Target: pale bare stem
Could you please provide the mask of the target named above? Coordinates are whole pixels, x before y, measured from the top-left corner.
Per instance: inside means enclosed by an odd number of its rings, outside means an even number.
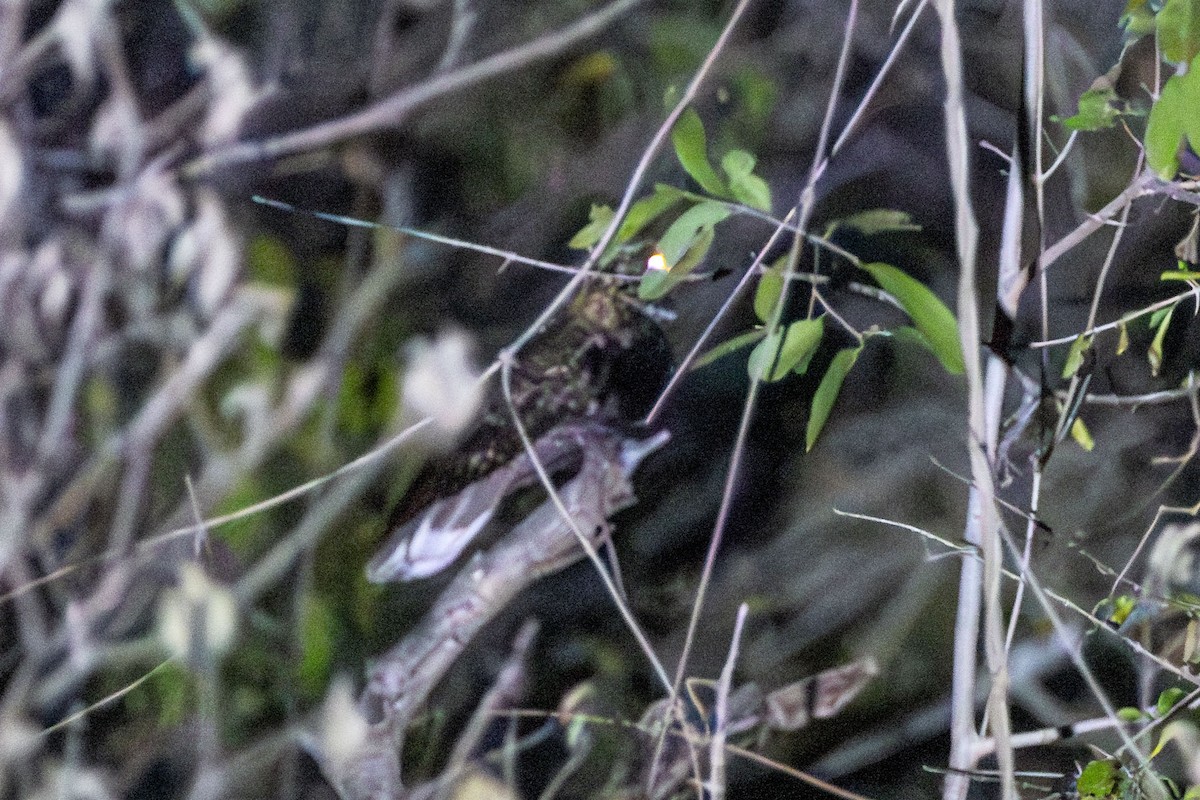
[[[1065,596],[1052,590],[1041,588],[1039,583],[1038,592],[1044,592],[1044,596],[1038,595],[1039,602],[1054,601],[1096,628],[1120,639],[1141,656],[1151,661],[1180,679],[1195,685],[1200,685],[1200,677],[1151,652],[1135,640],[1123,635],[1104,621]],[[982,562],[982,557],[973,545],[956,543],[922,528],[905,523],[880,517],[835,509],[832,512],[840,516],[868,521],[912,532],[947,548],[949,553],[965,556],[965,561]],[[1069,654],[1073,663],[1087,679],[1091,679],[1091,673],[1077,652],[1079,648],[1078,642],[1071,639],[1074,634],[1071,628],[1063,626],[1056,629],[1065,652]],[[1004,568],[1001,575],[1014,581],[1027,579]],[[1103,703],[1107,702],[1102,692],[1096,696]],[[1187,509],[1170,509],[1172,511],[1183,512]],[[1052,622],[1060,621],[1056,614]],[[1093,678],[1089,685],[1095,684]]]
[[[512,706],[519,700],[527,671],[526,664],[539,627],[535,620],[527,620],[521,627],[513,641],[510,654],[492,686],[483,697],[464,730],[457,736],[453,751],[440,775],[451,778],[464,773],[472,756],[490,725],[497,715]],[[453,786],[453,781],[444,781],[435,797],[445,797]]]
[[[723,542],[725,528],[732,508],[750,426],[761,382],[757,376],[752,376],[728,468],[720,505],[699,579],[686,633],[668,698],[669,707],[674,707],[684,678],[717,556]],[[783,288],[766,327],[768,337],[778,331],[799,259],[800,251],[815,202],[815,186],[824,170],[826,161],[825,148],[838,98],[843,86],[858,9],[857,0],[851,0],[844,33],[842,49],[826,109],[818,145],[814,152],[812,165],[798,202],[796,232],[783,274]],[[647,785],[653,787],[665,739],[665,728],[657,740]]]
[[[1107,716],[1115,722],[1119,720],[1116,709],[1084,660],[1078,642],[1073,640],[1071,631],[1062,620],[1057,610],[1051,602],[1051,593],[1044,589],[1032,570],[1027,569],[1022,574],[1022,578],[1030,588],[1046,616],[1050,621],[1061,644],[1066,649],[1074,666]],[[1116,725],[1116,731],[1124,745],[1142,768],[1148,768],[1149,760],[1145,753],[1130,736],[1124,726]],[[1160,782],[1150,782],[1155,788],[1151,790],[1156,800],[1167,800],[1167,792]],[[1014,559],[1021,557],[1013,542],[1005,535],[1004,542]],[[1174,674],[1182,676],[1183,671],[1173,665],[1169,668]],[[1011,743],[996,737],[999,746],[1011,746]],[[1100,628],[1112,631],[1111,627],[1097,620]],[[1162,664],[1166,659],[1152,657],[1156,663]],[[1127,637],[1121,637],[1123,641],[1132,644],[1132,640]],[[1196,677],[1185,678],[1191,683],[1196,683]],[[1134,648],[1145,654],[1145,648]]]
[[[645,418],[645,424],[652,425],[676,386],[685,375],[721,319],[723,319],[753,275],[758,274],[765,254],[769,252],[785,229],[785,224],[794,214],[794,209],[779,224],[748,269],[714,315],[685,358],[679,366]]]
[[[159,664],[126,685],[84,708],[78,710],[61,720],[41,730],[38,735],[44,738],[81,719],[91,713],[113,703],[126,695],[148,680],[174,660],[169,658],[160,662]]]
[[[991,727],[1000,745],[998,752],[1002,795],[1007,800],[1016,797],[1013,756],[1008,740],[1010,729],[1007,701],[1008,682],[999,596],[1002,552],[992,475],[985,451],[986,443],[995,441],[997,431],[986,430],[985,397],[1003,392],[1003,371],[989,370],[990,385],[985,388],[980,360],[980,336],[975,277],[978,231],[970,199],[968,154],[970,147],[965,117],[962,54],[953,0],[939,0],[937,7],[941,21],[941,57],[946,88],[945,117],[948,162],[955,209],[955,226],[959,260],[958,319],[968,393],[968,444],[972,476],[965,539],[981,549],[983,565],[973,560],[963,561],[955,630],[952,700],[950,770],[944,782],[944,800],[962,800],[968,791],[972,746],[975,738],[973,701],[976,676],[976,653],[981,599],[984,603],[985,650],[993,684],[990,693]]]
[[[1195,381],[1194,376],[1190,376],[1184,385],[1179,388],[1135,395],[1115,395],[1085,394],[1084,403],[1103,406],[1136,408],[1143,405],[1154,405],[1175,402],[1181,399],[1195,399],[1200,391],[1200,382]],[[1061,399],[1065,399],[1065,393],[1056,393]]]
[[[1090,215],[1072,231],[1045,249],[1038,259],[1038,271],[1043,272],[1051,266],[1063,255],[1072,249],[1093,233],[1108,224],[1113,217],[1137,198],[1154,192],[1154,186],[1161,182],[1153,174],[1146,172],[1100,210]]]
[[[477,20],[477,13],[472,6],[472,0],[453,0],[453,14],[450,32],[445,50],[436,69],[437,73],[443,73],[451,69],[460,61],[466,43]]]
[[[1120,211],[1120,221],[1115,231],[1097,280],[1087,319],[1086,327],[1089,331],[1094,328],[1100,301],[1109,271],[1115,258],[1116,252],[1123,237],[1131,207],[1128,203]],[[1144,155],[1140,153],[1131,183],[1135,182],[1136,177],[1142,170]],[[1069,395],[1073,393],[1079,379],[1078,373],[1073,378]]]
[[[924,9],[928,6],[930,0],[921,0],[892,47],[886,59],[873,79],[871,84],[830,150],[830,156],[836,155],[841,148],[853,133],[875,95],[881,87],[884,80],[902,51]]]
[[[1067,142],[1063,147],[1061,151],[1043,176],[1043,182],[1048,181],[1062,164],[1064,163],[1072,148],[1080,131],[1072,131]]]
[[[302,208],[278,200],[255,196],[254,201],[260,204],[286,211],[305,215],[346,226],[396,232],[415,238],[446,245],[458,249],[468,250],[503,259],[505,268],[509,263],[517,263],[535,267],[539,269],[573,275],[578,274],[582,268],[569,266],[528,257],[515,252],[452,237],[403,226],[394,226],[348,216],[333,214]],[[604,279],[633,283],[641,280],[641,276],[631,275],[606,274]]]
[[[1029,130],[1018,130],[1010,162],[999,262],[997,289],[998,312],[1015,319],[1018,313],[1019,299],[1028,286],[1021,250],[1025,204],[1025,166],[1032,169],[1039,254],[1043,248],[1045,226],[1044,201],[1044,177],[1042,173],[1044,94],[1044,20],[1041,0],[1025,0],[1023,18],[1024,45],[1023,49],[1024,95],[1022,101],[1029,117]],[[994,354],[989,354],[985,384],[984,411],[987,457],[990,464],[996,464],[999,450],[998,434],[1002,412],[1004,389],[1008,381],[1008,364]],[[1022,577],[1029,568],[1041,483],[1041,463],[1035,460],[1024,548],[1018,563]],[[1008,663],[1024,596],[1025,584],[1023,576],[1018,582],[1003,642],[1004,664]],[[1043,336],[1048,330],[1048,299],[1044,270],[1039,276]],[[980,721],[977,735],[983,737],[986,733],[993,704],[989,703]],[[1020,145],[1022,135],[1031,145],[1030,152],[1022,152]],[[1033,165],[1022,164],[1022,157],[1032,157]]]
[[[1160,506],[1121,570],[1116,576],[1109,594],[1114,596],[1126,580],[1127,575],[1156,528],[1161,517],[1166,514],[1181,514],[1195,517],[1200,511],[1200,502],[1194,507],[1176,507]]]
[[[71,418],[71,411],[84,376],[90,347],[93,346],[97,328],[101,318],[103,300],[107,295],[112,280],[113,266],[111,259],[103,257],[94,260],[85,281],[79,308],[73,318],[65,351],[55,375],[54,386],[47,412],[47,422],[39,440],[38,455],[40,466],[60,448]]]
[[[824,298],[814,284],[811,290],[812,296],[838,324],[857,340],[860,345],[864,342],[864,335],[838,314],[833,306]]]
[[[1024,575],[1029,569],[1033,543],[1036,534],[1039,505],[1043,474],[1041,468],[1033,470],[1030,494],[1030,509],[1027,517],[1024,543],[1019,564],[1020,575]],[[1018,583],[1014,598],[1005,640],[1005,651],[1010,653],[1014,640],[1024,596],[1025,583],[1022,578]]]
[[[49,511],[37,521],[37,536],[51,529],[89,497],[94,486],[119,460],[121,455],[140,442],[153,442],[191,395],[191,386],[203,379],[211,359],[221,359],[247,325],[274,311],[272,295],[245,291],[229,304],[201,339],[194,344],[186,361],[150,400],[124,433],[110,438],[103,450]],[[237,456],[210,459],[199,482],[198,493],[201,497],[219,497],[261,463],[277,442],[290,434],[309,412],[334,365],[329,358],[319,358],[316,364],[296,374],[265,429],[250,433]],[[376,470],[383,466],[383,459],[430,422],[422,419],[374,449],[335,470],[273,497],[223,516],[181,526],[140,540],[133,549],[135,563],[157,556],[162,546],[181,537],[197,535],[294,500],[338,478],[372,466]],[[385,301],[401,272],[392,265],[373,270],[341,307],[319,352],[344,348],[372,318]],[[67,566],[0,597],[1,603],[63,576],[82,566],[124,558],[128,553],[110,544],[105,552]],[[485,382],[494,372],[494,368],[478,379]],[[205,363],[191,368],[194,360]]]
[[[1110,717],[1100,717],[1095,719],[1084,720],[1065,726],[1053,727],[1016,734],[1012,738],[1014,748],[1025,748],[1046,745],[1092,732],[1117,729],[1128,722]],[[1168,713],[1156,716],[1152,721],[1137,732],[1134,739],[1147,739],[1158,728],[1164,725],[1175,710],[1194,705],[1200,694],[1200,689],[1195,689],[1176,703]],[[992,753],[995,745],[994,740],[982,738],[976,745],[977,757],[981,758]],[[1156,708],[1147,708],[1142,711],[1147,714],[1157,714]]]
[[[1023,22],[1024,54],[1023,58],[1025,106],[1030,117],[1029,124],[1031,129],[1027,131],[1033,163],[1031,167],[1034,178],[1034,200],[1039,229],[1039,253],[1042,249],[1045,224],[1045,182],[1048,177],[1043,170],[1043,148],[1045,141],[1044,121],[1045,113],[1045,32],[1043,0],[1024,0]],[[1043,294],[1043,309],[1045,314],[1045,298]]]
[[[709,776],[706,782],[708,796],[715,800],[724,800],[726,789],[726,770],[725,757],[728,734],[729,712],[729,696],[732,687],[733,675],[745,623],[748,613],[748,606],[743,602],[738,608],[734,629],[731,639],[729,652],[718,681],[715,708],[715,729],[711,738],[709,750],[710,756]]]
[[[1177,304],[1186,299],[1200,297],[1200,286],[1196,286],[1187,291],[1164,300],[1153,303],[1134,313],[1125,315],[1115,321],[1090,328],[1073,335],[1029,343],[1027,347],[1037,349],[1073,343],[1080,336],[1091,336],[1104,331],[1116,329],[1134,319]]]
[[[435,99],[513,71],[557,54],[578,42],[597,33],[635,6],[641,0],[618,0],[560,30],[456,70],[435,75],[421,83],[401,90],[353,114],[263,141],[238,143],[213,153],[201,156],[184,166],[181,172],[185,177],[198,177],[218,169],[250,161],[271,159],[326,147],[357,135],[398,127],[414,110]]]

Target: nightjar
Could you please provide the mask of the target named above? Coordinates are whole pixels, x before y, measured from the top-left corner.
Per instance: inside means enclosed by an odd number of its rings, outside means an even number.
[[[646,414],[673,369],[671,351],[661,328],[628,285],[600,277],[588,283],[518,354],[511,373],[512,400],[542,463],[552,472],[579,460],[578,445],[573,437],[548,435],[552,430],[570,423],[591,422],[622,429]],[[367,565],[368,579],[378,583],[419,578],[435,573],[451,563],[490,520],[504,498],[518,488],[537,482],[537,472],[523,447],[498,380],[493,380],[480,420],[456,451],[427,464],[393,514],[388,528],[394,532]]]

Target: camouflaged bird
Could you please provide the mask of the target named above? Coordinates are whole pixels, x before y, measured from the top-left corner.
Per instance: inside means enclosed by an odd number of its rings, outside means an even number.
[[[549,435],[555,427],[585,421],[621,427],[643,415],[661,390],[671,370],[671,352],[661,329],[626,285],[601,278],[588,283],[518,354],[511,373],[512,399],[544,468],[553,473],[580,461],[579,446],[575,437]],[[366,566],[369,580],[378,583],[419,578],[436,573],[453,561],[488,523],[507,495],[538,480],[534,463],[524,449],[497,380],[477,426],[454,453],[427,464],[393,514],[389,527],[394,532]]]

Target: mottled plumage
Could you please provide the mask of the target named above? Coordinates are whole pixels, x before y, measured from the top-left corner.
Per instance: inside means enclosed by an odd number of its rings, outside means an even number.
[[[512,400],[532,441],[540,441],[551,429],[569,422],[588,421],[616,425],[632,422],[644,413],[663,386],[671,368],[670,351],[660,328],[628,290],[615,282],[600,279],[589,284],[519,352],[511,374]],[[426,466],[393,514],[389,527],[395,532],[368,565],[368,575],[374,582],[423,576],[415,571],[397,575],[395,553],[413,534],[470,539],[484,526],[505,495],[537,479],[529,460],[512,463],[524,450],[499,384],[495,380],[478,424],[455,452]],[[548,441],[539,445],[539,456],[553,470],[556,462],[573,456],[559,443]]]

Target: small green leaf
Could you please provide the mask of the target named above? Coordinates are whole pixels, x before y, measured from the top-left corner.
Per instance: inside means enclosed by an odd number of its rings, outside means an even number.
[[[708,158],[706,137],[703,124],[697,112],[692,108],[688,108],[679,118],[671,134],[677,157],[685,170],[697,183],[705,191],[714,196],[728,199],[732,195],[711,164]]]
[[[1200,148],[1200,117],[1194,110],[1200,106],[1200,56],[1196,56],[1185,74],[1172,75],[1166,82],[1159,97],[1150,111],[1145,133],[1145,146],[1148,165],[1164,180],[1171,180],[1179,170],[1178,151],[1190,142]]]
[[[754,300],[754,311],[761,322],[765,323],[769,322],[782,293],[784,281],[783,272],[786,266],[787,256],[782,256],[760,277]]]
[[[747,206],[769,213],[771,209],[770,189],[765,181],[752,173],[756,162],[754,156],[748,152],[734,149],[728,152],[722,159],[722,168],[728,176],[730,189],[737,200]]]
[[[1114,797],[1121,776],[1118,765],[1109,760],[1093,760],[1085,766],[1076,782],[1076,789],[1081,799],[1097,800]]]
[[[1093,337],[1080,335],[1073,341],[1068,353],[1067,358],[1062,371],[1062,378],[1067,379],[1072,378],[1078,371],[1083,364],[1085,355],[1092,345]]]
[[[653,270],[647,273],[639,285],[638,295],[640,299],[650,301],[660,299],[683,280],[705,257],[712,244],[715,234],[713,227],[709,225],[701,228],[688,249],[674,266],[665,271]]]
[[[916,327],[928,340],[935,354],[946,370],[952,374],[962,374],[965,368],[955,317],[941,300],[928,288],[899,269],[885,263],[869,263],[860,265],[879,283],[881,287],[895,298],[912,319]]]
[[[1190,62],[1200,51],[1200,0],[1168,0],[1159,12],[1156,19],[1159,46],[1166,60],[1178,64]]]
[[[1137,600],[1134,596],[1127,594],[1116,596],[1112,601],[1112,611],[1108,616],[1108,621],[1118,626],[1123,625],[1137,606]]]
[[[616,241],[620,243],[627,242],[643,230],[646,226],[672,207],[681,199],[681,194],[676,191],[668,191],[668,187],[661,184],[655,186],[654,193],[635,202],[630,208],[618,229]]]
[[[777,382],[799,367],[805,367],[818,347],[823,335],[823,318],[796,321],[787,327],[786,334],[776,331],[774,335],[769,335],[754,348],[748,361],[748,371],[752,380],[764,380],[768,382]]]
[[[1200,272],[1184,270],[1173,270],[1164,272],[1160,276],[1160,280],[1165,281],[1177,280],[1178,281],[1189,281],[1200,280]]]
[[[1116,355],[1121,356],[1128,350],[1130,343],[1127,324],[1124,320],[1118,322],[1119,336],[1116,351]]]
[[[1172,687],[1161,692],[1157,699],[1155,712],[1157,716],[1161,717],[1167,715],[1186,694],[1183,690],[1177,687]]]
[[[813,399],[806,431],[806,451],[810,451],[826,423],[839,393],[845,378],[855,363],[862,350],[861,346],[842,349],[835,355],[820,383]]]
[[[1152,372],[1152,376],[1157,377],[1163,361],[1163,344],[1175,306],[1171,306],[1158,321],[1157,330],[1152,342],[1147,351],[1147,356]]]
[[[1094,439],[1083,421],[1080,417],[1076,417],[1071,425],[1070,433],[1075,442],[1085,451],[1090,452],[1094,449],[1095,445]]]
[[[1116,93],[1111,83],[1105,76],[1100,76],[1090,89],[1080,96],[1077,114],[1062,120],[1062,124],[1071,130],[1094,131],[1111,128],[1122,113],[1122,102]]]
[[[1149,758],[1156,758],[1164,748],[1168,742],[1178,737],[1183,736],[1182,742],[1190,742],[1193,737],[1192,730],[1177,720],[1167,724],[1162,730],[1155,746],[1148,755]]]
[[[577,232],[568,243],[568,247],[573,249],[584,250],[588,249],[597,243],[607,228],[611,223],[614,213],[613,209],[606,205],[593,204],[590,209],[589,216],[589,223]]]
[[[1116,714],[1118,718],[1126,722],[1138,722],[1145,719],[1145,714],[1139,709],[1135,707],[1123,707],[1117,710]]]
[[[712,201],[706,201],[697,204],[680,215],[669,227],[657,244],[658,251],[663,254],[668,270],[673,269],[693,245],[703,229],[712,227],[730,216],[731,209],[723,203]]]
[[[910,215],[906,212],[890,209],[874,209],[856,213],[839,221],[840,226],[852,228],[867,236],[887,232],[920,231],[922,227],[912,221]]]
[[[765,328],[758,328],[735,336],[715,346],[697,358],[691,366],[691,370],[697,370],[717,360],[722,357],[738,350],[764,338],[766,334]]]

